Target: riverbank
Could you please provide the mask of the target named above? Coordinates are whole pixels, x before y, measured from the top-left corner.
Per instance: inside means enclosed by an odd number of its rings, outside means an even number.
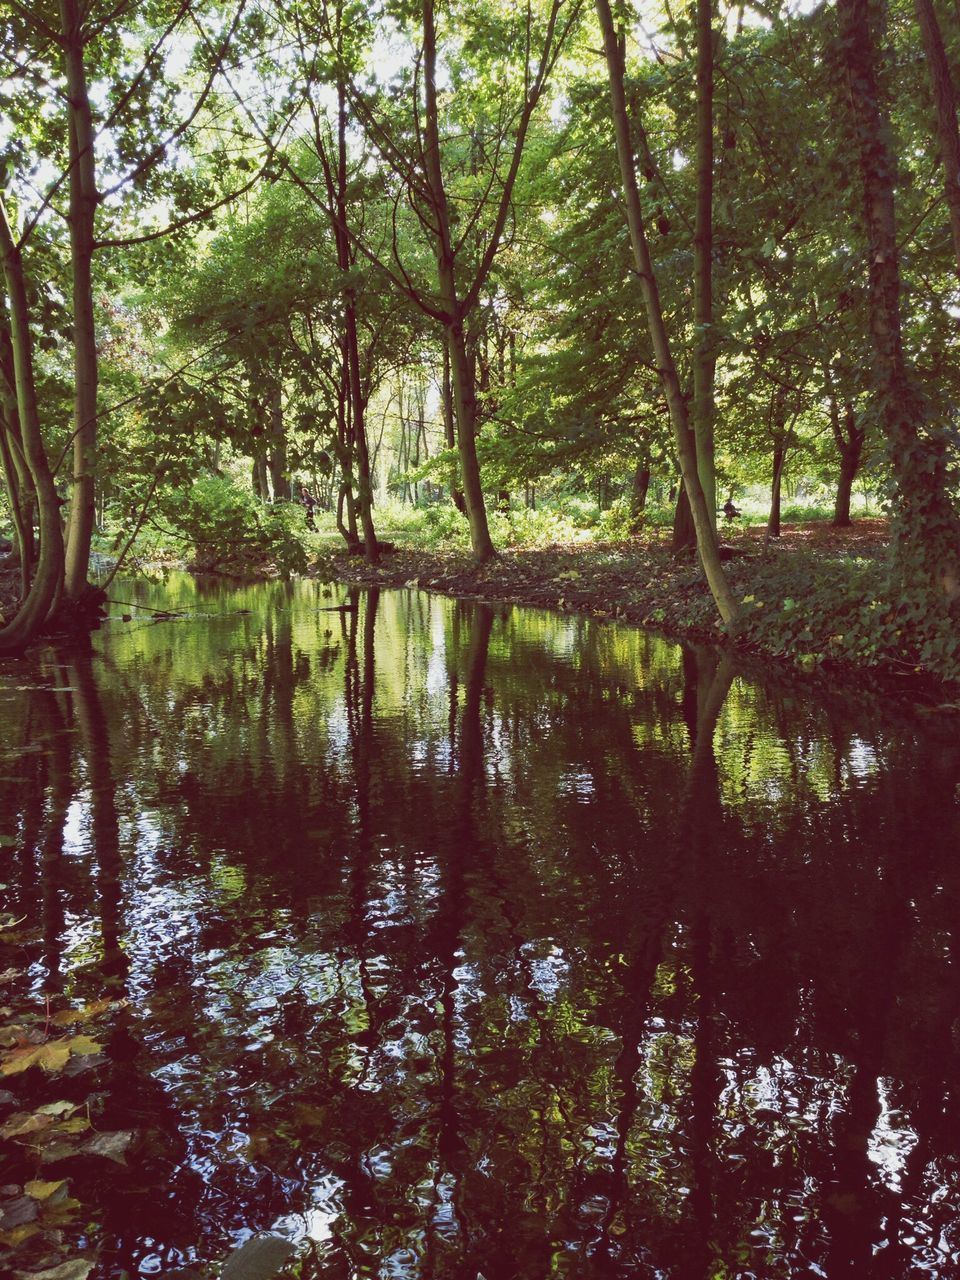
[[[840,531],[820,522],[785,526],[781,538],[766,540],[761,527],[724,529],[724,541],[730,552],[727,569],[734,591],[744,602],[744,622],[737,648],[808,670],[824,669],[935,683],[935,701],[954,701],[960,694],[960,653],[952,660],[936,648],[938,640],[885,604],[882,593],[888,540],[887,522],[874,518]],[[725,638],[703,575],[694,559],[678,559],[670,553],[668,530],[623,542],[508,549],[477,570],[466,553],[397,547],[376,567],[338,551],[320,554],[310,575],[345,584],[416,587],[455,597],[536,606],[649,626],[673,638],[718,641]]]
[[[735,644],[738,650],[808,671],[820,670],[915,685],[920,697],[941,704],[960,703],[960,619],[917,614],[886,604],[884,579],[889,533],[885,519],[863,519],[844,530],[819,521],[784,525],[780,539],[766,539],[763,526],[726,526],[722,533],[730,556],[726,567],[734,591],[744,603],[743,629]],[[504,548],[495,559],[477,570],[466,550],[424,549],[400,542],[374,567],[318,536],[308,545],[309,577],[348,585],[420,588],[453,597],[540,607],[648,626],[674,639],[725,641],[705,580],[695,559],[671,555],[668,530],[654,528],[637,538],[616,542]],[[14,606],[19,579],[9,564],[0,571],[0,613]],[[203,568],[238,577],[276,576],[242,561]]]

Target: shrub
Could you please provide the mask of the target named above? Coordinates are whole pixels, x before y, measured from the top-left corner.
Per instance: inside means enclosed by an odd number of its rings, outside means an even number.
[[[161,510],[167,522],[193,547],[195,567],[199,569],[258,574],[274,569],[285,575],[306,571],[307,559],[303,544],[305,533],[304,513],[296,503],[277,503],[267,507],[252,494],[218,475],[205,475],[198,478],[184,495],[168,495],[161,500]]]

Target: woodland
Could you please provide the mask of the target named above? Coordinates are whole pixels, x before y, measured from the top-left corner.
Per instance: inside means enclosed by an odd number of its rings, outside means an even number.
[[[578,606],[728,636],[809,665],[829,660],[923,671],[952,681],[960,674],[960,512],[957,477],[960,9],[948,0],[837,0],[837,4],[566,0],[351,3],[339,0],[3,0],[2,13],[0,412],[0,534],[7,544],[0,654],[19,655],[43,633],[95,626],[105,594],[91,567],[178,556],[208,570],[344,575],[534,597]],[[852,525],[855,497],[872,503],[871,537],[786,546],[783,502],[806,497],[836,532]],[[577,562],[553,558],[577,544]]]
[[[0,918],[0,1271],[30,1280],[119,1280],[142,1274],[230,1280],[270,1280],[298,1247],[297,1275],[464,1277],[953,1274],[957,1240],[957,711],[960,707],[960,126],[960,0],[0,0],[0,840],[5,898]],[[743,682],[743,650],[798,668]],[[895,684],[933,696],[919,709],[887,693]]]

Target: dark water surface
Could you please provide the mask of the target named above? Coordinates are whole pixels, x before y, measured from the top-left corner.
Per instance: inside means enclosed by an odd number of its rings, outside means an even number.
[[[208,616],[106,624],[89,654],[0,663],[0,831],[7,909],[39,925],[29,989],[78,1004],[112,993],[130,1001],[106,1022],[98,1125],[139,1133],[126,1168],[102,1159],[84,1200],[105,1276],[165,1274],[221,1258],[250,1232],[273,1231],[300,1243],[307,1276],[538,1280],[542,1277],[946,1277],[960,1274],[960,735],[954,722],[853,694],[816,695],[736,677],[710,650],[684,651],[634,629],[530,611],[449,602],[410,591],[354,594],[355,612],[333,613],[318,584],[204,588],[180,576],[164,587],[128,582],[114,594]]]

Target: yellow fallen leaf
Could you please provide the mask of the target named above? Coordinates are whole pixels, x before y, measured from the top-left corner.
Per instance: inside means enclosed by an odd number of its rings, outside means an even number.
[[[65,1198],[44,1209],[42,1219],[45,1226],[56,1226],[65,1224],[82,1207],[77,1199]]]
[[[67,1179],[47,1182],[40,1180],[27,1181],[24,1185],[24,1190],[28,1196],[40,1201],[46,1200],[66,1184]]]
[[[101,1053],[103,1046],[87,1035],[80,1035],[72,1037],[66,1042],[70,1052],[79,1055],[91,1055]]]
[[[86,1021],[104,1012],[113,1007],[122,1007],[127,1001],[114,1001],[108,998],[104,998],[93,1002],[79,1009],[68,1009],[60,1011],[51,1018],[51,1022],[59,1026],[65,1026]]]
[[[70,1054],[70,1045],[64,1040],[54,1040],[39,1047],[37,1060],[42,1069],[49,1072],[61,1069],[66,1063]]]
[[[0,1065],[0,1073],[7,1076],[19,1073],[38,1063],[40,1049],[44,1046],[21,1046],[4,1055],[4,1059]]]
[[[46,1072],[58,1071],[66,1064],[72,1050],[81,1054],[99,1052],[100,1046],[93,1048],[89,1047],[94,1043],[86,1036],[72,1038],[81,1042],[79,1047],[73,1048],[72,1040],[58,1039],[39,1045],[26,1045],[17,1047],[3,1055],[3,1060],[0,1064],[0,1074],[7,1076],[20,1073],[37,1064]]]
[[[53,1116],[66,1115],[71,1114],[78,1109],[78,1104],[74,1104],[63,1100],[45,1104],[36,1108],[36,1114]]]
[[[57,1125],[56,1133],[69,1135],[83,1132],[90,1127],[90,1121],[86,1117],[80,1116],[76,1116]]]
[[[0,1231],[0,1243],[9,1248],[15,1248],[35,1234],[40,1230],[39,1224],[34,1223],[19,1226],[8,1231]]]
[[[43,1131],[54,1124],[55,1120],[53,1116],[27,1113],[17,1113],[8,1120],[0,1129],[0,1138],[9,1139]]]

